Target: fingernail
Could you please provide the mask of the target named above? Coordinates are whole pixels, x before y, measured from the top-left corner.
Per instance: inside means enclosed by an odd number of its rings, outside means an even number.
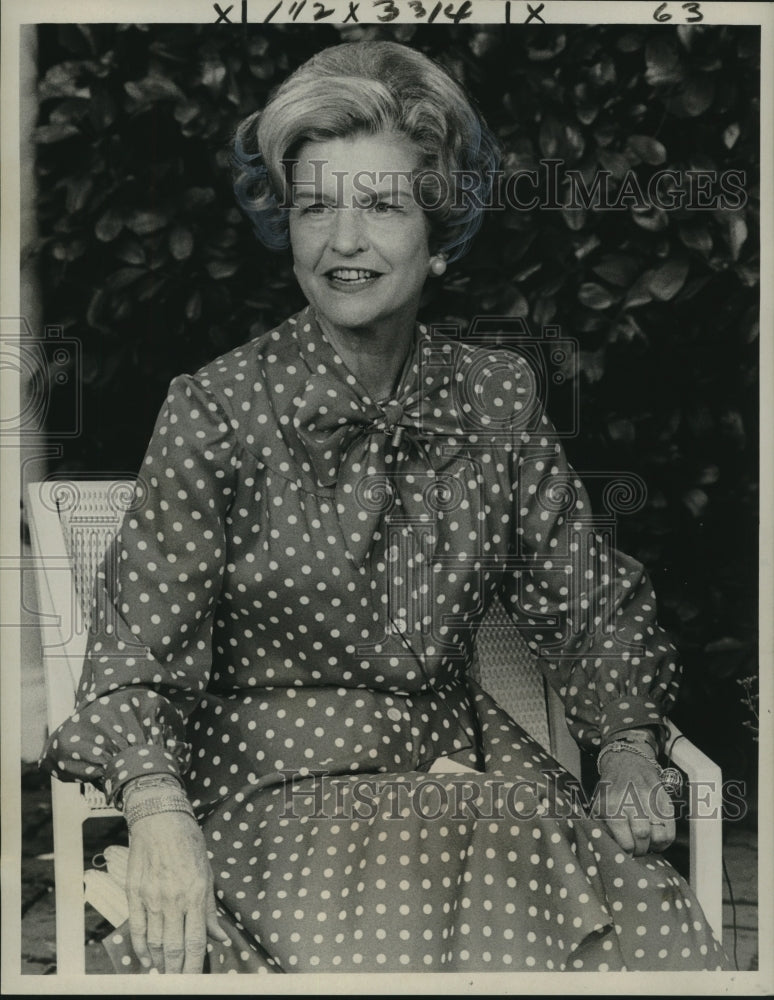
[[[143,967],[147,969],[151,966],[151,961],[150,959],[146,957],[141,957],[140,961]]]

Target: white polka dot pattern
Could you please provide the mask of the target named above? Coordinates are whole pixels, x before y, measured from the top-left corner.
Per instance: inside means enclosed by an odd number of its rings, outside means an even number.
[[[545,417],[534,413],[532,374],[516,356],[419,336],[393,400],[381,406],[372,401],[331,348],[307,308],[273,332],[172,383],[143,465],[138,498],[108,556],[117,569],[98,575],[94,622],[75,713],[51,736],[43,762],[57,776],[93,781],[111,798],[136,774],[180,772],[206,832],[231,948],[211,945],[211,971],[266,971],[652,967],[711,967],[724,960],[702,920],[678,935],[675,911],[690,905],[690,891],[662,859],[618,859],[614,842],[587,818],[493,821],[449,815],[430,820],[399,807],[399,789],[439,794],[424,770],[439,755],[450,755],[487,773],[461,793],[477,807],[498,781],[505,796],[527,778],[541,785],[522,804],[541,805],[551,758],[466,677],[476,627],[496,593],[519,625],[564,699],[575,737],[589,749],[623,727],[660,724],[677,688],[674,651],[655,623],[655,600],[641,565],[609,549],[584,519],[589,505]],[[283,816],[281,807],[291,779],[296,804],[327,794],[348,819]],[[615,903],[636,898],[655,911],[668,902],[669,941],[659,935],[656,920],[627,924]],[[373,778],[373,816],[352,819],[358,781]],[[573,481],[577,498],[569,510],[545,502],[546,488]]]

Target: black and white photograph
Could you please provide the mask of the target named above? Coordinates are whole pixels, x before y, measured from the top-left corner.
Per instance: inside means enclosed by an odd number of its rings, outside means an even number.
[[[774,14],[767,3],[455,0],[241,0],[154,6],[9,1],[2,9],[1,537],[3,993],[324,993],[642,993],[772,995],[772,659],[774,655],[772,220]]]

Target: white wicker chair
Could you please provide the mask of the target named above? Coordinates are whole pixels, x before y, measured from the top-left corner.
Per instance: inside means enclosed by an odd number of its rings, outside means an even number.
[[[57,727],[72,711],[87,639],[92,581],[105,549],[117,531],[134,494],[131,480],[82,481],[52,480],[29,485],[29,519],[42,633],[49,731]],[[483,687],[572,773],[580,773],[580,753],[566,726],[561,703],[555,692],[547,688],[529,650],[501,606],[492,610],[478,636],[476,673]],[[76,975],[84,971],[84,909],[83,824],[88,818],[119,815],[92,785],[52,781],[52,792],[56,906],[57,972]],[[714,791],[703,799],[706,816],[714,807],[716,819],[693,818],[690,823],[690,881],[717,936],[722,932],[722,839],[720,770],[672,726],[669,744],[672,762],[686,773],[688,779]]]

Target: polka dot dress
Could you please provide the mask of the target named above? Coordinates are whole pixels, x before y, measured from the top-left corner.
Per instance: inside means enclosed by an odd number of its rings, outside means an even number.
[[[661,725],[678,685],[675,652],[655,622],[655,598],[640,564],[607,547],[588,521],[588,501],[537,401],[535,377],[512,352],[473,348],[429,335],[421,325],[392,399],[373,401],[330,346],[308,308],[269,333],[171,385],[140,474],[134,502],[96,583],[95,619],[74,714],[50,737],[42,763],[58,777],[93,781],[112,799],[131,777],[158,772],[181,774],[206,836],[228,945],[209,944],[210,972],[605,970],[722,968],[727,964],[688,886],[658,854],[632,859],[583,811],[568,774],[467,676],[477,627],[491,602],[499,596],[564,700],[573,736],[590,751],[621,728]],[[106,943],[120,971],[140,969],[123,928]],[[450,757],[476,772],[427,773],[439,757]]]

